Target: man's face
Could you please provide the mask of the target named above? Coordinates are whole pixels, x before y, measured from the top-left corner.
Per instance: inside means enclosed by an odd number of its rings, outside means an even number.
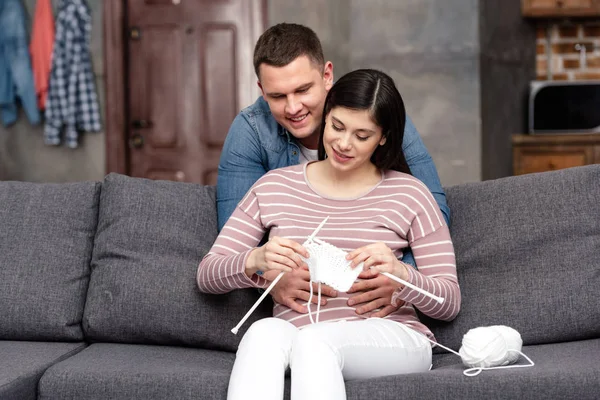
[[[333,67],[330,61],[326,63],[323,71],[313,64],[307,56],[300,56],[284,67],[276,67],[264,64],[259,67],[260,78],[258,83],[264,98],[268,103],[272,114],[278,123],[286,129],[307,148],[316,149],[318,144],[319,129],[321,121],[324,103],[327,93],[333,84]]]

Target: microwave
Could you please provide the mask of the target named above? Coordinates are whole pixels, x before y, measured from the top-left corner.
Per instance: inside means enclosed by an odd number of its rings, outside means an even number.
[[[530,82],[529,105],[529,116],[528,121],[530,134],[561,133],[595,133],[600,132],[600,80],[596,81],[534,81]]]

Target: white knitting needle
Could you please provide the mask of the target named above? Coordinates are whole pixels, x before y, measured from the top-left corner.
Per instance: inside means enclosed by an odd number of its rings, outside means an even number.
[[[328,215],[319,225],[307,239],[307,241],[310,241],[314,239],[314,238],[327,221],[329,217]]]
[[[385,272],[381,272],[381,273],[389,278],[394,280],[412,289],[417,291],[422,294],[427,296],[435,300],[439,303],[441,304],[446,300],[442,297],[437,296],[423,289],[413,285],[406,281],[392,274]]]
[[[237,334],[240,328],[255,310],[281,278],[285,272],[282,271],[272,282],[251,308],[244,316],[240,321],[231,331],[232,333]],[[309,241],[313,239],[326,222],[330,216],[327,216],[313,232],[308,238],[307,241]]]
[[[251,308],[240,321],[231,331],[232,333],[237,334],[239,329],[250,316],[258,306],[264,299],[281,278],[285,272],[281,272],[273,281],[265,291],[259,298]]]

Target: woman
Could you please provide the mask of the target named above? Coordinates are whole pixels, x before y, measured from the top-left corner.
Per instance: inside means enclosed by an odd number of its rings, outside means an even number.
[[[387,272],[445,299],[442,305],[410,288],[399,284],[392,298],[392,303],[404,305],[385,318],[363,318],[345,303],[351,295],[341,293],[320,310],[318,323],[312,325],[308,314],[301,314],[276,303],[273,317],[258,321],[250,327],[240,343],[228,390],[228,399],[283,399],[284,373],[290,366],[292,399],[346,399],[344,380],[427,371],[431,366],[431,331],[419,321],[415,309],[433,318],[449,321],[457,315],[460,307],[460,291],[457,280],[454,252],[448,228],[435,201],[425,185],[411,175],[402,151],[405,116],[403,101],[391,78],[382,72],[371,70],[357,70],[342,77],[330,90],[326,99],[321,127],[318,161],[271,171],[257,181],[242,200],[199,267],[197,279],[201,292],[224,293],[235,289],[252,287],[265,288],[278,272],[307,267],[303,259],[310,255],[301,244],[328,215],[327,222],[318,233],[318,238],[348,252],[347,258],[354,267],[364,261],[364,269],[374,273]],[[411,246],[419,271],[401,262],[402,249]],[[257,247],[266,230],[270,230],[269,242]]]

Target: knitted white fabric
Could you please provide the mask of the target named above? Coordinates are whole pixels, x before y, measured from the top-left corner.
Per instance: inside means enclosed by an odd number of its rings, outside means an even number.
[[[345,258],[347,253],[333,245],[316,238],[310,238],[302,244],[309,253],[309,258],[303,258],[309,267],[310,277],[311,281],[325,284],[339,291],[344,292],[348,291],[357,278],[363,268],[363,262],[353,268],[350,261]]]
[[[333,245],[314,237],[316,232],[303,243],[303,247],[309,252],[309,258],[301,257],[307,264],[309,268],[310,278],[310,296],[307,305],[309,318],[312,324],[319,322],[319,318],[321,298],[321,284],[326,284],[338,291],[345,292],[349,290],[358,277],[363,268],[363,263],[358,264],[356,267],[352,268],[350,261],[346,260],[347,253]],[[316,322],[312,316],[311,305],[313,294],[313,282],[318,283],[318,298],[316,316]]]

